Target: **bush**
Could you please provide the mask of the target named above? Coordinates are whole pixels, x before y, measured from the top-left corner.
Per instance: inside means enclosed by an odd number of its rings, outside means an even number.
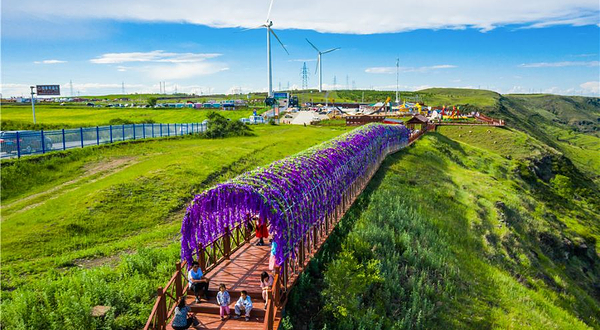
[[[229,120],[221,115],[215,112],[211,112],[208,116],[209,123],[207,131],[203,134],[208,138],[222,138],[238,136],[249,136],[253,135],[252,130],[249,126],[242,122],[237,120]]]
[[[55,272],[39,276],[28,284],[14,290],[2,300],[0,319],[0,328],[11,329],[138,329],[143,327],[155,301],[156,288],[165,284],[175,270],[173,260],[178,260],[179,244],[174,244],[168,248],[140,249],[134,254],[123,255],[122,260],[117,267],[103,266],[91,269],[71,270],[66,274]],[[103,318],[91,317],[91,310],[95,305],[111,306],[110,312]]]

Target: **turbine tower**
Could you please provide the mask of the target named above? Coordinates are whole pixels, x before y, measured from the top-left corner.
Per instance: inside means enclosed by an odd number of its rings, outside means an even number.
[[[318,70],[319,74],[319,92],[322,92],[322,67],[321,56],[324,54],[332,52],[336,50],[341,49],[339,47],[333,48],[322,52],[313,44],[307,39],[305,40],[318,52],[316,69],[315,74]]]
[[[275,33],[270,27],[273,26],[273,22],[270,20],[270,16],[273,3],[273,0],[271,0],[267,16],[266,22],[258,27],[256,28],[262,28],[262,27],[266,28],[267,36],[267,55],[268,77],[268,97],[273,97],[272,76],[271,52],[271,40],[270,38],[271,34],[274,36],[289,56],[288,51]],[[250,30],[249,28],[245,30]]]

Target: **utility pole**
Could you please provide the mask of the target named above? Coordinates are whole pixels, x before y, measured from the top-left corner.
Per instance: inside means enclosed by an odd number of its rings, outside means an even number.
[[[308,69],[306,65],[306,62],[304,62],[303,67],[301,72],[302,78],[302,89],[304,90],[308,89]]]
[[[349,80],[349,76],[347,74],[346,77],[346,89],[349,90],[350,88]]]
[[[125,94],[125,91],[124,82],[122,82],[122,94]]]
[[[333,90],[336,90],[337,80],[336,74],[335,76],[334,74],[333,85]]]
[[[35,102],[34,98],[35,92],[34,93],[35,86],[30,86],[31,92],[31,101],[32,107],[33,119],[33,123],[36,124],[35,109]]]
[[[396,63],[396,70],[397,68],[396,77],[397,78],[396,85],[396,100],[395,100],[398,105],[399,103],[399,58],[398,56]]]

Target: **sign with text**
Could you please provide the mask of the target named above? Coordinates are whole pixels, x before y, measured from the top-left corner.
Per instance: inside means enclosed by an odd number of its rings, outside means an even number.
[[[60,95],[60,85],[36,85],[37,95]]]
[[[287,99],[289,97],[287,92],[275,92],[273,96],[276,99]]]

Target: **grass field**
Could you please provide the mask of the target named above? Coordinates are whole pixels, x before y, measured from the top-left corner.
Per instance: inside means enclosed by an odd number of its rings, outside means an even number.
[[[149,109],[143,108],[97,108],[82,106],[36,105],[36,117],[37,127],[32,127],[32,111],[30,106],[22,105],[3,105],[1,122],[2,130],[25,129],[32,129],[37,128],[52,129],[106,125],[115,124],[123,124],[125,121],[135,123],[195,123],[202,122],[212,110],[202,110],[186,108]],[[252,115],[253,110],[238,110],[234,111],[217,111],[224,116],[234,120]]]
[[[471,328],[600,328],[600,305],[595,284],[600,282],[600,240],[598,188],[593,182],[600,177],[599,138],[589,120],[597,111],[592,98],[555,99],[551,97],[501,96],[493,92],[474,90],[432,89],[402,95],[423,100],[430,105],[468,104],[490,110],[506,120],[512,128],[443,127],[385,161],[380,171],[301,278],[289,299],[286,324],[310,328]],[[254,126],[256,136],[211,140],[189,137],[129,142],[1,162],[1,249],[2,281],[0,327],[8,329],[35,329],[41,326],[58,329],[102,328],[109,329],[140,329],[151,310],[156,287],[163,285],[171,275],[181,247],[178,240],[183,208],[194,194],[245,171],[302,150],[349,130],[335,120],[324,123],[326,127]],[[203,120],[208,112],[190,109],[107,109],[43,105],[38,119],[49,128],[103,125],[114,121],[195,122]],[[31,111],[28,106],[2,106],[2,129],[30,121]],[[327,97],[342,101],[360,101],[362,91],[332,91]],[[92,318],[89,311],[95,305],[113,306],[106,318]],[[394,92],[364,91],[367,102],[381,101]],[[250,111],[219,112],[233,119],[249,116]],[[312,91],[300,97],[318,99],[326,95]],[[540,178],[546,173],[554,175],[549,179]]]
[[[489,133],[484,129],[465,134],[464,128],[444,127],[438,133],[428,134],[413,146],[388,158],[357,204],[342,221],[341,228],[347,228],[347,233],[326,248],[310,265],[289,300],[287,323],[297,327],[338,329],[379,328],[516,329],[587,329],[600,327],[600,303],[595,297],[594,285],[600,278],[596,241],[598,237],[598,210],[579,203],[568,211],[564,208],[570,201],[545,200],[539,189],[550,195],[558,188],[552,185],[534,188],[515,169],[525,160],[545,153],[538,143],[520,132],[495,128]],[[578,245],[584,242],[595,247],[573,255],[568,244]],[[591,236],[582,227],[586,226],[595,233]],[[581,226],[575,226],[571,218],[577,218]],[[498,143],[488,143],[491,135]]]
[[[184,206],[194,195],[211,185],[257,166],[285,157],[344,132],[345,128],[322,128],[289,126],[281,127],[264,125],[255,128],[256,136],[213,140],[192,137],[136,143],[127,143],[101,148],[95,147],[70,151],[62,155],[2,163],[2,276],[5,284],[18,282],[21,274],[42,272],[51,268],[70,267],[87,258],[106,256],[141,245],[164,244],[177,235]]]

